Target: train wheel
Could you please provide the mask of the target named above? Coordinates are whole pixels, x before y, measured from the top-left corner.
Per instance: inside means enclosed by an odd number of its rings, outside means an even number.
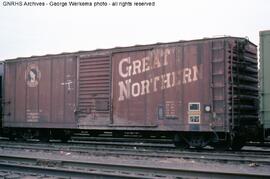
[[[178,134],[175,134],[174,137],[173,141],[175,146],[177,147],[175,148],[181,149],[185,149],[189,148],[189,144],[185,141],[183,137]]]
[[[45,143],[49,142],[49,138],[45,136],[39,136],[40,143],[41,142],[45,142]]]
[[[206,147],[204,146],[208,145],[209,141],[207,138],[202,135],[198,136],[200,135],[194,135],[190,137],[188,141],[190,146],[192,146],[192,147],[200,149]]]
[[[227,141],[220,141],[212,144],[211,145],[215,150],[220,151],[224,151],[229,149],[230,147],[230,143]]]
[[[15,141],[16,135],[12,134],[9,134],[9,140],[11,141]]]
[[[16,137],[17,134],[16,134],[15,130],[10,129],[8,133],[8,137],[10,141],[15,141]]]
[[[67,130],[62,130],[64,131],[60,132],[60,138],[61,142],[65,142],[63,143],[69,142],[67,141],[71,139],[71,134],[72,136],[71,131]]]
[[[231,145],[231,149],[234,150],[241,150],[244,145],[245,145],[246,141],[244,138],[239,137],[235,137],[232,141]]]
[[[120,131],[113,131],[112,133],[112,137],[116,138],[120,138],[124,136],[124,133]]]
[[[25,141],[27,140],[27,131],[25,130],[18,130],[18,132],[16,134],[16,140],[18,141],[22,141],[20,142]]]
[[[174,142],[174,146],[175,144],[176,148],[181,149],[188,149],[189,148],[189,144],[185,142]]]
[[[40,130],[39,133],[39,138],[40,142],[49,142],[50,138],[50,134],[49,130],[43,129],[44,130]]]
[[[62,136],[60,140],[62,140],[60,141],[64,143],[69,142],[67,141],[71,138],[68,136]]]

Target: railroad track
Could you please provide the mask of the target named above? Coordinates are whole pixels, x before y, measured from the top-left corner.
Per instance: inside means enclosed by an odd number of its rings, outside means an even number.
[[[188,178],[232,178],[266,178],[270,176],[266,174],[250,173],[246,173],[226,171],[208,170],[208,171],[197,169],[179,168],[169,167],[147,166],[142,165],[120,164],[88,161],[82,161],[72,160],[57,158],[22,156],[12,154],[14,155],[0,155],[0,169],[4,169],[7,170],[11,168],[17,171],[31,171],[31,173],[37,173],[49,176],[73,177],[86,178],[92,177],[107,178],[179,178],[183,177]]]
[[[115,176],[125,178],[164,178],[191,177],[204,176],[207,178],[213,176],[216,178],[234,178],[259,178],[270,177],[269,171],[264,174],[258,173],[257,168],[270,166],[270,152],[256,152],[252,151],[238,152],[223,152],[219,153],[212,150],[204,150],[199,152],[195,150],[187,151],[179,151],[170,147],[165,150],[164,146],[159,150],[154,150],[151,148],[135,148],[128,145],[130,148],[125,148],[113,147],[108,145],[68,143],[69,144],[57,143],[41,143],[19,142],[0,141],[0,163],[2,167],[8,167],[16,170],[20,168],[20,164],[16,163],[18,161],[23,161],[24,172],[29,166],[31,171],[35,171],[39,174],[65,177],[65,173],[73,177],[94,177],[99,176],[111,178]],[[109,157],[120,158],[131,161],[146,161],[150,160],[152,164],[144,166],[140,164],[136,165],[130,163],[121,165],[112,166],[108,166],[109,162],[103,159]],[[200,167],[194,170],[186,166],[169,170],[173,168],[175,164],[184,163],[188,163],[188,166],[196,164],[198,161],[203,164],[214,163],[222,163],[216,169]],[[240,164],[249,169],[243,172],[233,171],[234,166],[231,170],[224,171],[219,169],[225,164],[236,164],[235,167]],[[60,159],[56,159],[59,155],[66,156],[79,155],[83,157],[92,156],[87,162],[80,163],[81,159],[77,159],[72,164],[68,158]],[[153,163],[166,162],[172,160],[177,162],[170,167],[166,166],[152,167]],[[31,157],[27,156],[24,160],[24,154],[17,155],[22,151],[26,151],[31,153]],[[29,161],[29,157],[32,165],[26,164],[25,160]],[[88,163],[97,159],[100,160],[97,162]],[[110,163],[113,164],[122,163],[122,161]],[[10,157],[10,152],[5,153],[5,151],[13,151]],[[33,153],[37,153],[39,156],[32,156]],[[46,155],[42,158],[39,157],[40,154]],[[51,158],[51,154],[57,157]],[[76,167],[71,166],[79,166],[79,169]],[[15,161],[16,166],[13,166]],[[134,167],[132,170],[130,167]],[[253,172],[249,170],[251,168]]]
[[[25,150],[39,152],[60,152],[58,151],[69,153],[84,155],[109,156],[121,156],[163,158],[174,158],[190,160],[205,161],[211,161],[223,163],[243,163],[261,165],[270,165],[270,151],[255,151],[249,150],[236,152],[228,151],[218,152],[210,149],[199,150],[190,150],[180,151],[174,148],[168,147],[167,149],[163,146],[160,148],[149,148],[149,144],[145,146],[141,145],[133,146],[129,143],[128,145],[121,148],[113,146],[113,144],[104,145],[104,143],[84,144],[73,143],[69,144],[57,143],[36,143],[14,142],[6,142],[0,141],[0,148],[3,150],[17,150],[19,151],[23,149]]]

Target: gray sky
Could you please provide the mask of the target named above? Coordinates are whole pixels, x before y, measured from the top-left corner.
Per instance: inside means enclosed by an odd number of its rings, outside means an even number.
[[[64,52],[72,52],[82,50],[92,50],[98,48],[109,48],[117,46],[126,46],[140,44],[146,44],[160,42],[166,42],[182,40],[187,40],[225,35],[247,37],[253,42],[258,45],[259,41],[259,30],[270,30],[270,0],[155,0],[151,0],[156,2],[156,7],[94,7],[11,7],[3,6],[4,1],[0,0],[0,60],[12,58],[36,55],[54,54]],[[39,0],[43,2],[47,0]],[[109,0],[104,1],[113,2]]]

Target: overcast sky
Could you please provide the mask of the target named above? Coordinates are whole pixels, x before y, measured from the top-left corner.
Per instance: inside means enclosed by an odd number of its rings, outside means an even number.
[[[156,7],[102,7],[98,8],[88,7],[17,7],[4,6],[1,0],[0,9],[0,60],[12,58],[36,55],[54,54],[64,52],[72,52],[82,50],[90,50],[98,48],[109,48],[117,46],[127,46],[132,45],[195,39],[207,37],[213,37],[225,35],[247,37],[253,42],[258,45],[259,41],[259,30],[270,30],[270,0],[149,0],[150,2],[155,1]],[[46,2],[46,0],[35,0],[37,1]],[[82,2],[88,0],[76,0]],[[113,2],[107,0],[102,1]],[[136,0],[129,0],[133,2]]]

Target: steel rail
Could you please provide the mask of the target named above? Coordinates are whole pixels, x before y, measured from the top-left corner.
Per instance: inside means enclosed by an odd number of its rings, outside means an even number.
[[[81,161],[65,160],[49,159],[25,157],[13,155],[7,156],[0,155],[0,169],[6,168],[12,168],[13,170],[28,171],[58,176],[64,176],[86,178],[96,176],[94,177],[107,178],[171,178],[184,177],[213,178],[257,178],[269,178],[270,174],[246,173],[231,172],[217,171],[209,171],[188,169],[170,168],[150,166],[142,166],[119,164],[109,163],[105,163],[89,161],[85,162]]]
[[[130,149],[108,148],[103,148],[89,147],[73,146],[71,147],[67,145],[61,146],[63,145],[59,145],[47,144],[46,145],[40,144],[32,144],[30,145],[26,143],[15,144],[1,144],[0,142],[0,147],[4,148],[15,149],[25,149],[43,151],[55,151],[72,152],[82,154],[90,154],[90,151],[92,152],[91,154],[104,154],[114,156],[112,155],[131,156],[148,157],[171,158],[192,159],[196,159],[202,161],[230,162],[245,163],[250,163],[263,164],[270,165],[270,153],[266,156],[265,153],[260,154],[244,153],[227,153],[207,152],[173,151],[146,150],[144,149]]]

